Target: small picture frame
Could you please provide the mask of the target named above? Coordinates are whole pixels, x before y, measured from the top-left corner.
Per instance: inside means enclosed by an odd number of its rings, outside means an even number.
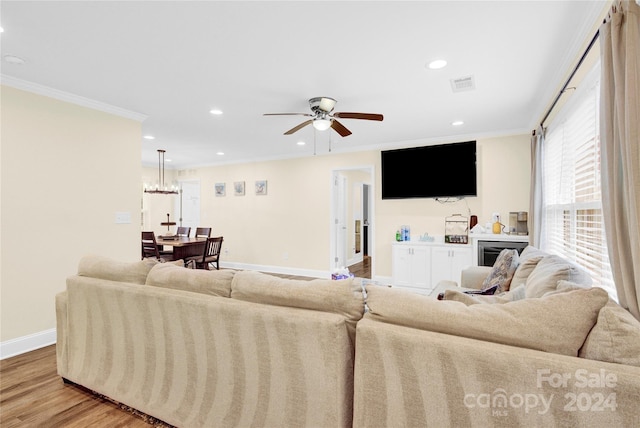
[[[241,182],[234,182],[234,195],[237,196],[244,196],[245,194],[245,182],[243,181],[239,181]]]
[[[217,197],[221,197],[226,195],[226,183],[216,183],[214,187],[215,189],[215,196]]]
[[[259,180],[255,182],[255,191],[256,195],[267,195],[267,181],[265,180]]]

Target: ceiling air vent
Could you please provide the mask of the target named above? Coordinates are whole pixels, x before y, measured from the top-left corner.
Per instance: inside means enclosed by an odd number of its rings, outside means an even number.
[[[471,75],[453,79],[450,80],[453,92],[459,92],[473,90],[475,89],[475,84],[474,77]]]

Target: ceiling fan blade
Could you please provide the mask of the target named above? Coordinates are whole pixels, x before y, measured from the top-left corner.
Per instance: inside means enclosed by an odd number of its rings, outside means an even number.
[[[300,124],[284,133],[284,135],[288,135],[292,134],[296,132],[302,128],[312,123],[312,120],[308,120],[304,122],[303,122]]]
[[[331,127],[343,137],[349,136],[353,133],[345,127],[339,122],[334,118],[331,123]]]
[[[265,113],[267,114],[263,114],[263,116],[268,116],[285,115],[296,115],[309,116],[313,116],[312,114],[306,113]]]
[[[359,119],[379,121],[383,121],[383,115],[381,114],[364,113],[350,112],[336,112],[333,116],[335,117],[351,119]]]

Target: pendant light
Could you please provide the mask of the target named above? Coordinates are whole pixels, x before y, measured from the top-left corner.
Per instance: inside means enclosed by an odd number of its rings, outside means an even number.
[[[147,188],[145,184],[144,192],[154,194],[179,194],[178,190],[173,186],[169,189],[164,182],[164,158],[165,150],[159,149],[158,152],[159,164],[158,162],[159,175],[158,184],[153,188]]]

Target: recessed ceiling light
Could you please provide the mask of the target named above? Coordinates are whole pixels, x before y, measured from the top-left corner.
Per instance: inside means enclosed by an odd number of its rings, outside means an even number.
[[[214,115],[221,115],[224,113],[221,110],[217,109],[214,109],[210,110],[210,113]]]
[[[219,156],[223,156],[224,154],[224,152],[217,152],[216,154]]]
[[[17,56],[8,54],[3,56],[4,60],[9,63],[14,64],[20,65],[25,63],[25,60]]]
[[[172,159],[165,159],[166,162],[172,162]]]
[[[433,70],[438,69],[444,68],[447,64],[447,61],[440,59],[436,60],[434,60],[428,63],[428,68]]]
[[[303,141],[298,141],[296,144],[300,146],[303,146],[307,144]]]
[[[150,140],[156,139],[155,138],[155,137],[151,135],[146,135],[142,137],[145,139]]]
[[[451,123],[451,125],[456,126],[460,126],[464,124],[464,122],[460,120],[456,121],[455,121]]]
[[[1,26],[0,28],[0,33],[3,33],[4,31],[4,30]]]

